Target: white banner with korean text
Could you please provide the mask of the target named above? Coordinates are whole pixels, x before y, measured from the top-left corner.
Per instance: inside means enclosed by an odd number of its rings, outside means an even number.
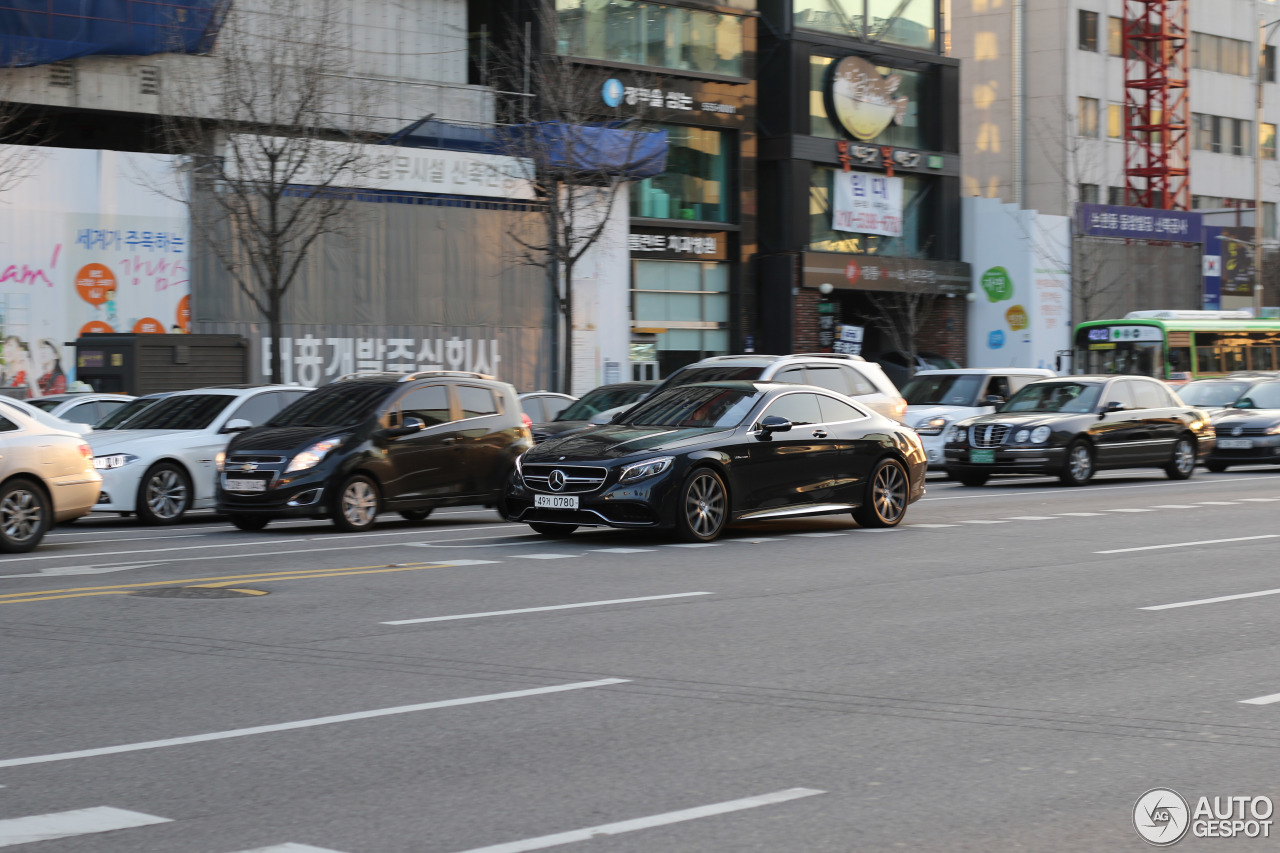
[[[835,171],[834,176],[834,190],[832,202],[832,230],[896,237],[902,235],[903,195],[903,178],[858,171]]]

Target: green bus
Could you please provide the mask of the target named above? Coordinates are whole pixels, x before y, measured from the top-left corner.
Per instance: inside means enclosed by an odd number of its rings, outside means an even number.
[[[1280,319],[1257,319],[1242,311],[1190,311],[1132,311],[1122,319],[1083,322],[1076,327],[1073,340],[1071,372],[1077,374],[1138,374],[1176,382],[1243,371],[1280,371]]]

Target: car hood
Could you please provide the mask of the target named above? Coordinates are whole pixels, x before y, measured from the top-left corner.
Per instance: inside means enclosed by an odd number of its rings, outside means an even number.
[[[1228,415],[1214,420],[1215,429],[1221,435],[1229,435],[1231,429],[1235,427],[1256,428],[1266,428],[1280,422],[1280,410],[1252,410],[1248,414],[1232,412]]]
[[[176,441],[183,443],[185,439],[204,434],[204,430],[118,430],[96,431],[85,436],[96,456],[108,452],[122,452],[129,449]]]
[[[581,430],[591,425],[589,421],[581,420],[571,421],[554,421],[534,425],[531,429],[535,437],[542,441],[548,440],[567,433]]]
[[[319,427],[257,427],[243,432],[236,436],[229,449],[233,452],[284,451],[297,448],[302,449],[319,441],[339,435],[348,434],[353,430],[349,427],[323,426]]]
[[[1005,424],[1015,427],[1027,427],[1043,424],[1050,424],[1071,419],[1088,418],[1097,418],[1097,414],[1083,413],[1055,413],[1047,412],[1001,413],[997,412],[970,418],[964,422],[968,425],[995,424]]]
[[[725,430],[695,428],[683,429],[664,427],[642,427],[622,425],[605,426],[543,442],[527,453],[525,458],[530,462],[545,461],[560,461],[560,458],[594,460],[621,458],[641,453],[673,450],[703,442]]]
[[[904,416],[905,422],[912,426],[927,418],[944,417],[949,423],[981,413],[981,409],[976,407],[949,405],[909,405]]]

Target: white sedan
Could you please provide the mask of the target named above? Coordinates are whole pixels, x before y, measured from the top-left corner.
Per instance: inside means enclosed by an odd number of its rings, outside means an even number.
[[[215,387],[178,392],[156,402],[127,421],[127,429],[96,431],[87,437],[94,453],[94,464],[103,477],[102,489],[94,512],[135,513],[144,524],[178,523],[187,511],[214,505],[217,456],[224,450],[234,433],[263,424],[283,408],[314,389],[292,386],[264,385]]]
[[[132,395],[84,392],[79,394],[74,392],[43,397],[29,401],[31,405],[41,409],[56,417],[70,422],[92,426],[135,399]]]

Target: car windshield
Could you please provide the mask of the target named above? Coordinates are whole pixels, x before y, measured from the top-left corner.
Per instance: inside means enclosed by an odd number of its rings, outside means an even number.
[[[354,426],[369,418],[397,386],[386,383],[355,383],[346,382],[330,384],[310,393],[286,407],[269,420],[265,425],[271,427],[343,427]]]
[[[633,403],[651,389],[647,387],[633,387],[629,388],[598,388],[588,393],[555,416],[555,421],[586,421],[599,412]]]
[[[1237,405],[1241,408],[1266,409],[1280,409],[1280,382],[1274,383],[1268,382],[1253,386]],[[1242,405],[1247,402],[1252,404],[1248,406]]]
[[[1102,384],[1060,381],[1062,382],[1037,382],[1029,384],[1016,393],[999,411],[1003,413],[1024,412],[1059,413],[1087,413],[1093,411],[1101,391]]]
[[[902,394],[909,405],[940,405],[973,406],[987,376],[973,374],[917,376],[909,381],[903,389]]]
[[[26,401],[31,405],[44,411],[50,412],[62,403],[64,399],[57,399],[43,398]]]
[[[650,397],[633,411],[623,424],[637,426],[657,426],[681,428],[725,429],[735,427],[743,421],[759,397],[759,391],[696,386],[675,388]]]
[[[183,394],[161,399],[129,419],[124,426],[131,430],[155,429],[162,430],[197,430],[207,428],[222,411],[237,398],[229,394]]]
[[[1183,403],[1194,406],[1217,407],[1225,407],[1235,402],[1250,386],[1249,382],[1202,381],[1189,383],[1176,390]]]
[[[123,423],[146,408],[157,402],[158,398],[138,398],[119,407],[94,425],[94,430],[107,430],[120,428]]]

